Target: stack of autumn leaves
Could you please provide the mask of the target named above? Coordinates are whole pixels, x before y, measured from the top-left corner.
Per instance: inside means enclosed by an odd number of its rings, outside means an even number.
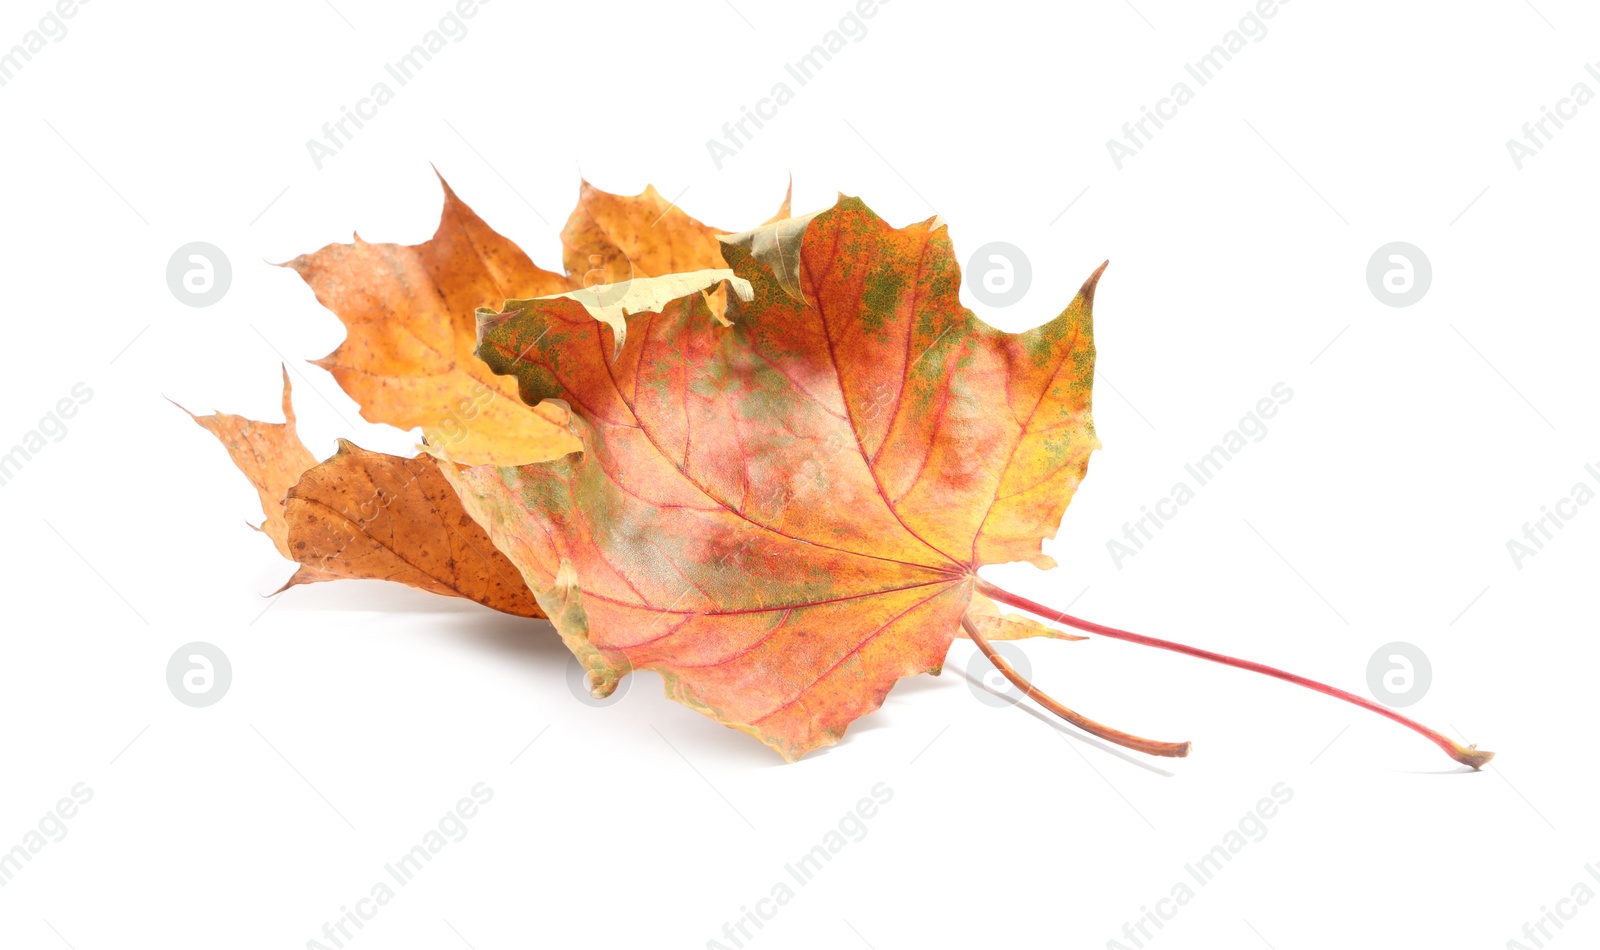
[[[346,443],[320,464],[297,438],[286,371],[281,425],[219,413],[195,419],[220,439],[261,496],[265,533],[298,568],[283,587],[349,577],[387,579],[527,618],[548,618],[604,696],[631,670],[656,670],[671,698],[758,738],[789,759],[836,741],[852,720],[876,709],[899,677],[938,671],[964,614],[991,639],[1067,635],[1000,610],[973,590],[980,565],[1016,561],[1052,566],[1042,553],[1098,445],[1090,418],[1093,278],[1060,316],[1022,335],[992,330],[958,302],[961,276],[946,229],[937,218],[894,230],[853,197],[815,214],[791,218],[788,197],[767,224],[737,235],[701,224],[650,189],[630,198],[585,185],[562,234],[564,274],[542,270],[447,188],[439,230],[424,245],[334,244],[289,264],[347,328],[347,340],[316,365],[329,372],[370,421],[422,431],[421,455],[403,459]]]

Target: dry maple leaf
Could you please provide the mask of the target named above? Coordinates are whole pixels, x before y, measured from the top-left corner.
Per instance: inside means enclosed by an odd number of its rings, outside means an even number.
[[[1186,653],[1299,683],[1379,712],[1424,734],[1460,761],[1477,767],[1490,758],[1360,697],[1272,668],[1079,620],[1003,591],[977,577],[982,565],[1023,560],[1048,569],[1040,541],[1053,535],[1098,443],[1089,416],[1094,360],[1091,310],[1098,269],[1064,312],[1039,328],[1013,335],[986,326],[959,303],[960,274],[948,236],[936,219],[895,230],[855,199],[842,197],[832,209],[725,238],[723,255],[732,268],[729,327],[717,325],[699,292],[632,316],[628,334],[612,333],[574,296],[506,301],[503,312],[479,314],[480,356],[496,371],[517,376],[523,400],[564,412],[583,452],[543,464],[444,468],[468,509],[518,567],[601,696],[635,668],[661,673],[669,696],[725,724],[752,734],[790,760],[837,740],[854,719],[877,708],[899,677],[939,670],[958,624],[1026,694],[1096,735],[1158,755],[1186,756],[1190,745],[1141,739],[1087,720],[1038,692],[997,656],[966,611],[974,593],[1093,632]]]
[[[804,223],[797,296],[754,255],[781,224],[727,240],[723,252],[750,296],[729,328],[716,325],[697,294],[636,318],[613,364],[612,336],[584,307],[569,299],[518,300],[483,322],[480,355],[497,371],[516,373],[524,400],[565,399],[575,411],[570,428],[585,443],[582,455],[520,468],[476,467],[453,475],[469,508],[518,566],[601,693],[632,668],[657,669],[675,699],[756,736],[789,759],[836,740],[852,720],[877,708],[897,678],[940,668],[983,564],[1022,560],[1049,567],[1039,542],[1053,534],[1098,442],[1088,412],[1094,365],[1090,315],[1095,275],[1064,313],[1038,329],[1011,335],[986,326],[958,302],[960,276],[946,231],[927,222],[895,231],[852,198]]]
[[[604,191],[583,180],[578,201],[561,234],[564,265],[577,286],[619,284],[637,277],[653,277],[726,267],[718,237],[730,233],[699,222],[659,194],[653,186],[634,196],[615,195]],[[767,223],[788,218],[792,196],[792,182],[778,211]]]
[[[394,581],[435,593],[466,598],[507,613],[529,617],[544,617],[517,571],[464,509],[432,457],[405,458],[364,450],[342,439],[337,454],[319,464],[297,436],[289,380],[285,369],[283,396],[284,423],[267,423],[220,413],[193,419],[217,437],[258,492],[267,519],[263,527],[283,556],[301,565],[282,588],[335,579],[377,579]]]
[[[370,244],[357,237],[354,244],[334,244],[289,262],[325,306],[346,324],[348,337],[332,354],[317,361],[360,406],[363,419],[407,429],[420,427],[430,443],[446,446],[457,460],[508,464],[556,458],[578,447],[567,432],[520,401],[511,382],[494,375],[473,354],[475,343],[474,309],[512,297],[545,295],[569,289],[567,277],[538,268],[516,245],[488,227],[442,180],[444,205],[436,235],[421,245]]]
[[[636,196],[615,195],[597,188],[585,180],[581,182],[579,199],[562,232],[563,260],[574,285],[589,288],[607,286],[622,289],[633,279],[727,268],[718,237],[731,233],[701,223],[661,196],[652,185]],[[726,290],[720,285],[704,292],[710,312],[717,321],[726,324]],[[790,217],[793,186],[791,181],[782,203],[767,225]]]

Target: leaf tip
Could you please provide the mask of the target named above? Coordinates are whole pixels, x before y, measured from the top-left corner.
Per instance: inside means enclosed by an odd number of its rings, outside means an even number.
[[[1083,300],[1085,307],[1092,307],[1096,288],[1101,277],[1109,264],[1109,258],[1095,270],[1080,288],[1079,295]]]
[[[163,395],[163,398],[176,407],[190,416],[190,418],[198,422],[199,418],[197,415],[171,398]]]
[[[443,192],[444,203],[441,215],[441,229],[452,211],[467,208],[449,183],[434,165],[430,161],[430,167],[434,172]]]

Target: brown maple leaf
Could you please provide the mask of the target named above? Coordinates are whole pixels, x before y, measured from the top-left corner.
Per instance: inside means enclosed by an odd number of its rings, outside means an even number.
[[[503,612],[530,617],[544,617],[515,567],[494,547],[481,527],[468,515],[432,457],[405,458],[366,450],[340,439],[338,453],[320,465],[296,434],[290,384],[285,370],[283,397],[284,423],[265,423],[226,413],[192,418],[222,441],[233,460],[258,491],[266,517],[263,528],[284,556],[301,564],[279,592],[298,585],[344,578],[390,580],[435,593],[466,598]]]
[[[301,566],[282,587],[346,578],[390,580],[437,594],[466,598],[506,613],[529,617],[544,616],[514,565],[493,544],[483,530],[465,511],[435,459],[425,455],[410,459],[365,450],[341,438],[336,455],[307,470],[284,499],[290,551]]]

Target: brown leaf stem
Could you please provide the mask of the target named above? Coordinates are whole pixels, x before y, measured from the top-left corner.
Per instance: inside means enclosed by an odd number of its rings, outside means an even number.
[[[1188,741],[1178,743],[1157,741],[1136,736],[1103,725],[1080,715],[1040,691],[1013,669],[1005,659],[998,654],[968,615],[963,613],[961,623],[966,633],[996,668],[1026,695],[1057,716],[1086,732],[1126,748],[1156,756],[1183,757],[1188,755],[1191,745]]]

